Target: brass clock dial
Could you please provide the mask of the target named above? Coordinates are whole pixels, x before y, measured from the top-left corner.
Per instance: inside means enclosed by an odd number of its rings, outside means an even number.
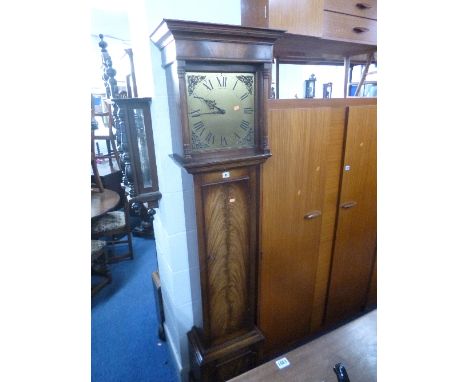
[[[209,72],[186,72],[187,101],[188,107],[187,113],[192,140],[192,151],[200,151],[239,148],[252,148],[255,144],[255,73],[225,72],[221,73]]]

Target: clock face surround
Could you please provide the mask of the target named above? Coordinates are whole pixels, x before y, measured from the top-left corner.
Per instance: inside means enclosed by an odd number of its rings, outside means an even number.
[[[191,136],[192,148],[193,152],[201,152],[213,150],[251,148],[255,147],[255,73],[249,72],[185,72],[187,99],[187,117]]]

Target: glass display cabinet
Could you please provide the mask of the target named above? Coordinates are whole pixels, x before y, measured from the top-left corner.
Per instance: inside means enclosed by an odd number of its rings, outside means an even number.
[[[133,213],[141,219],[141,224],[132,231],[136,236],[154,237],[152,221],[161,196],[159,192],[150,107],[152,98],[136,98],[137,92],[133,59],[133,53],[131,49],[126,49],[125,53],[129,59],[129,70],[123,69],[124,73],[131,72],[126,77],[127,90],[119,90],[116,78],[117,71],[113,67],[111,58],[107,50],[107,44],[100,33],[99,45],[101,49],[102,69],[102,77],[105,86],[107,101],[111,103],[112,117],[116,131],[115,135],[119,157],[120,167],[122,171],[122,182]]]
[[[122,182],[132,202],[131,207],[133,212],[143,220],[140,227],[135,228],[133,232],[136,235],[150,237],[154,236],[152,225],[153,216],[161,196],[158,185],[157,170],[155,155],[150,108],[151,98],[117,98],[111,100],[114,110],[116,130],[117,146],[119,152],[123,175]]]

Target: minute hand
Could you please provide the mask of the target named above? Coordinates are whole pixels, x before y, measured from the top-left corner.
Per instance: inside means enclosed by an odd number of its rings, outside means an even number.
[[[201,100],[205,102],[210,110],[212,110],[212,112],[206,113],[199,113],[202,114],[225,114],[226,111],[223,109],[216,106],[216,101],[212,100],[208,100],[198,96],[195,96],[193,97]]]

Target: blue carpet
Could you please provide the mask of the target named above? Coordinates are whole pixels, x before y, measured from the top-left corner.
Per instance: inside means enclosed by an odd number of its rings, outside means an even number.
[[[91,364],[92,382],[176,382],[178,379],[167,343],[160,341],[157,335],[159,320],[157,316],[151,275],[157,268],[155,245],[154,240],[134,237],[134,259],[110,265],[110,269],[112,276],[112,282],[92,298],[91,347]]]

